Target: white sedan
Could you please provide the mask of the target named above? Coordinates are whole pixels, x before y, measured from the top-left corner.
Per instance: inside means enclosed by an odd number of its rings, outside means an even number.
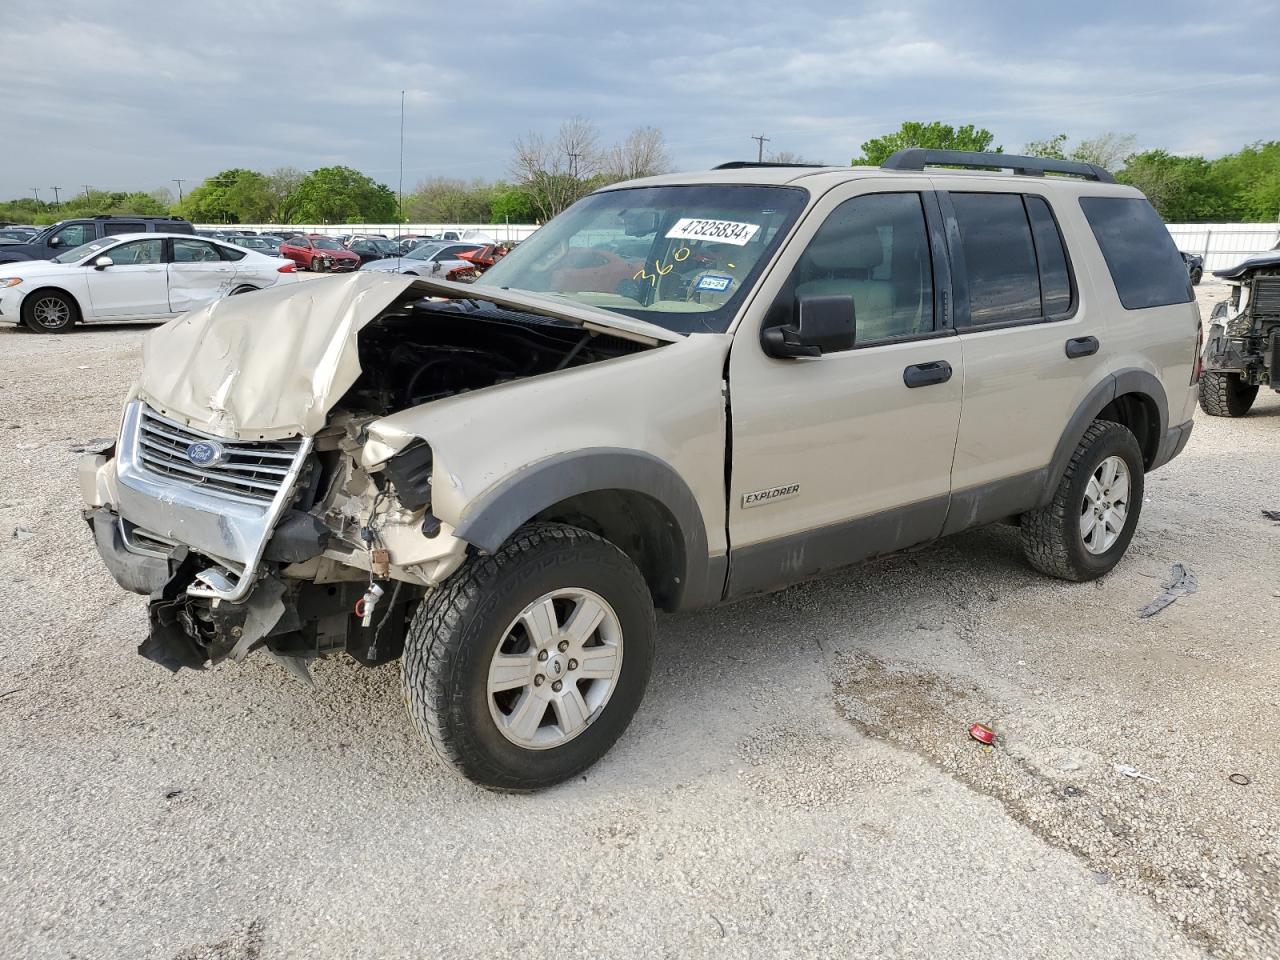
[[[76,323],[169,319],[225,296],[257,290],[284,282],[297,282],[296,267],[292,260],[270,256],[212,239],[183,234],[139,233],[102,238],[71,249],[51,260],[18,262],[0,266],[0,324],[23,325],[36,332],[55,333],[69,331]]]

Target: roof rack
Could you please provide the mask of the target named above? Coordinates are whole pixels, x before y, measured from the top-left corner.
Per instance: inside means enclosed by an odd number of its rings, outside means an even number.
[[[922,171],[927,166],[948,166],[980,169],[984,168],[1011,169],[1015,175],[1042,176],[1047,173],[1057,173],[1105,183],[1116,183],[1112,174],[1100,166],[1082,161],[1073,161],[999,153],[917,148],[909,148],[898,151],[885,160],[880,169],[906,171]]]
[[[712,169],[717,170],[759,168],[822,168],[824,164],[763,161],[730,161],[717,165]]]

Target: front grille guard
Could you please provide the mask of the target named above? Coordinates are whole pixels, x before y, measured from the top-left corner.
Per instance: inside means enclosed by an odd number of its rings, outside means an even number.
[[[292,501],[295,486],[312,450],[312,438],[302,437],[296,454],[271,502],[249,503],[243,499],[217,494],[199,484],[149,470],[141,457],[139,441],[145,402],[135,400],[126,407],[116,459],[117,478],[120,484],[121,515],[140,528],[188,546],[212,558],[216,564],[199,573],[185,591],[189,596],[237,603],[246,599],[256,582],[258,567],[274,528]],[[199,542],[172,531],[173,526],[198,530],[203,534]],[[226,440],[211,434],[203,434],[211,439]],[[221,543],[212,542],[215,536],[223,538]],[[201,431],[185,428],[200,436]]]

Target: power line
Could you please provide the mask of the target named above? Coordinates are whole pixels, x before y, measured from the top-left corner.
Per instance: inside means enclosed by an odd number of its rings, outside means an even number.
[[[37,205],[39,205],[40,201],[38,194],[38,187],[34,187],[32,188],[35,199]]]
[[[763,135],[753,136],[750,138],[758,142],[758,162],[763,162],[763,145],[767,142],[771,142],[771,139]]]
[[[60,205],[60,197],[59,192],[62,187],[56,186],[49,188],[54,191],[55,195],[55,206]]]

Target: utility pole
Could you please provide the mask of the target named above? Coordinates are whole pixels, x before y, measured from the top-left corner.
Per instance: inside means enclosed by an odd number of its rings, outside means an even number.
[[[753,136],[750,138],[758,142],[758,162],[763,162],[763,146],[765,142],[771,142],[771,138],[768,138],[763,135]]]
[[[40,189],[36,187],[32,187],[33,192],[37,206],[38,206],[40,202],[38,194],[38,189]]]
[[[92,189],[90,185],[86,184],[82,185],[84,190],[86,199],[88,198]]]
[[[54,186],[50,188],[55,194],[55,207],[60,206],[60,199],[59,192],[61,188],[58,186]]]
[[[179,191],[179,205],[181,206],[184,197],[183,190],[183,184],[186,180],[183,178],[174,178],[171,180],[177,184]]]
[[[583,155],[578,152],[568,152],[568,156],[570,160],[570,175],[573,179],[577,179],[577,159]]]

